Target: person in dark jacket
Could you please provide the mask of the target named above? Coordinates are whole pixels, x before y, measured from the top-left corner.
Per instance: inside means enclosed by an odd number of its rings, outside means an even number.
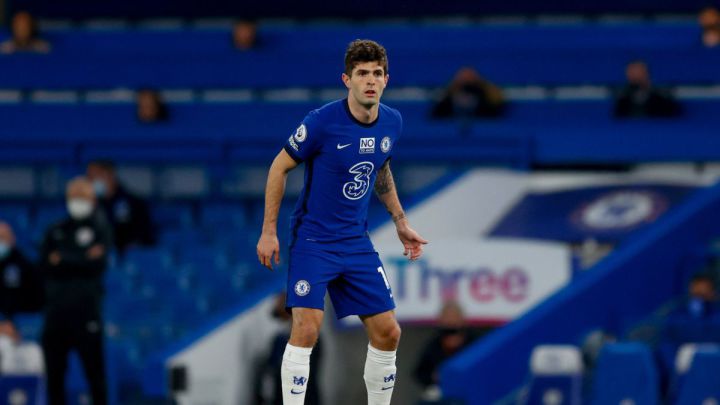
[[[12,322],[14,315],[23,312],[40,312],[43,301],[43,287],[41,277],[37,268],[16,246],[14,233],[10,225],[4,222],[0,222],[0,318],[8,322]]]
[[[78,354],[85,372],[94,405],[103,405],[107,403],[107,394],[103,348],[103,324],[102,319],[103,277],[108,261],[108,252],[112,247],[112,230],[101,211],[96,209],[96,199],[91,182],[85,178],[79,177],[68,182],[66,193],[69,217],[49,227],[44,238],[41,251],[41,262],[44,272],[46,297],[44,329],[42,335],[42,343],[46,366],[48,399],[50,405],[65,405],[65,378],[70,350],[75,350]]]
[[[87,168],[87,177],[91,181],[101,209],[113,227],[115,245],[119,253],[123,253],[127,248],[133,245],[141,245],[145,246],[154,244],[155,234],[147,203],[143,200],[126,190],[117,177],[114,164],[109,161],[98,160],[90,163]]]
[[[614,115],[619,118],[642,117],[672,117],[680,114],[680,106],[670,93],[653,86],[647,64],[642,61],[633,61],[627,65],[626,70],[627,85],[622,90],[616,100]]]
[[[498,117],[503,114],[505,105],[503,93],[499,87],[480,76],[474,68],[464,67],[458,71],[438,102],[433,106],[432,113],[433,118],[484,118]]]
[[[468,330],[462,309],[457,302],[452,300],[446,302],[442,307],[438,321],[439,329],[435,335],[425,346],[413,375],[423,388],[422,399],[428,401],[436,401],[442,398],[442,394],[439,389],[439,369],[441,364],[466,347],[475,339],[474,335]]]

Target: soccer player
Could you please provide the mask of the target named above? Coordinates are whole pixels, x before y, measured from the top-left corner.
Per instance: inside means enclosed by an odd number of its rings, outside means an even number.
[[[390,213],[406,255],[411,261],[419,258],[427,241],[411,228],[400,204],[390,168],[390,158],[402,129],[402,119],[399,112],[380,103],[380,99],[389,79],[386,50],[379,44],[369,40],[356,40],[349,44],[345,56],[345,68],[342,79],[348,91],[347,98],[330,103],[309,113],[273,161],[268,174],[263,230],[257,246],[258,259],[271,270],[273,261],[279,263],[279,242],[277,236],[277,218],[288,172],[302,162],[306,163],[304,187],[291,220],[292,227],[286,305],[292,312],[292,326],[290,339],[284,353],[281,372],[284,405],[303,404],[310,367],[310,354],[318,337],[323,315],[325,292],[329,292],[338,319],[357,314],[365,326],[369,339],[364,375],[370,405],[389,405],[396,377],[395,359],[401,331],[395,318],[393,297],[383,266],[368,236],[367,215],[371,187]]]

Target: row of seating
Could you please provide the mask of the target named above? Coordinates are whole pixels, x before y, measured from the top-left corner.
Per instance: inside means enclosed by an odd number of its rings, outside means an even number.
[[[0,88],[80,89],[155,86],[166,88],[216,88],[235,87],[268,88],[305,86],[324,87],[336,85],[343,68],[342,57],[346,44],[359,37],[371,37],[385,43],[390,53],[391,77],[395,85],[438,86],[445,85],[461,66],[474,66],[490,80],[505,85],[620,84],[623,80],[624,65],[633,59],[644,59],[651,65],[656,83],[714,83],[717,77],[714,67],[720,59],[720,53],[702,47],[699,30],[693,23],[671,25],[588,26],[582,25],[551,27],[443,27],[431,26],[409,27],[361,27],[270,28],[261,31],[258,48],[248,52],[239,52],[233,49],[227,32],[192,30],[180,31],[60,32],[49,35],[55,45],[54,51],[46,55],[12,55],[2,57],[4,74],[0,78]]]
[[[398,159],[431,162],[447,159],[516,165],[583,161],[704,160],[718,158],[715,147],[717,101],[684,101],[685,117],[664,120],[616,120],[611,117],[612,104],[609,100],[574,102],[546,101],[511,103],[505,119],[468,121],[462,120],[441,121],[428,119],[429,103],[392,103],[404,113],[404,137],[399,141],[403,144],[394,155]],[[81,162],[96,158],[107,158],[127,162],[194,162],[198,163],[239,162],[267,162],[275,155],[288,136],[309,110],[318,105],[310,103],[255,103],[224,105],[196,104],[171,106],[171,122],[154,125],[142,125],[135,121],[130,105],[13,105],[0,107],[0,117],[7,135],[0,153],[2,160],[18,162]]]
[[[322,17],[343,17],[351,19],[374,17],[380,18],[418,16],[467,15],[485,16],[496,14],[584,13],[693,13],[708,3],[703,0],[689,0],[682,2],[661,2],[646,0],[607,0],[600,2],[540,2],[529,0],[517,0],[513,2],[469,2],[462,0],[449,0],[439,3],[435,1],[419,1],[411,7],[404,1],[371,0],[367,2],[361,14],[341,3],[331,3],[321,0],[309,0],[301,4],[288,0],[277,0],[269,4],[264,2],[240,3],[228,0],[216,0],[200,6],[193,0],[158,0],[139,8],[140,2],[130,1],[110,0],[100,3],[89,0],[77,0],[66,5],[60,5],[52,0],[16,0],[11,4],[14,10],[25,9],[41,11],[44,16],[71,18],[75,19],[99,17],[132,18],[166,17],[170,15],[188,18],[227,16],[267,16],[314,19]]]
[[[522,51],[533,49],[564,49],[570,51],[581,49],[637,49],[641,48],[672,49],[692,48],[700,45],[698,40],[701,30],[693,20],[686,22],[661,23],[655,22],[630,22],[611,24],[578,23],[547,25],[524,24],[520,25],[491,25],[469,24],[464,25],[407,23],[389,24],[260,24],[258,31],[259,42],[257,52],[300,54],[339,53],[347,43],[347,38],[367,37],[376,39],[394,53],[448,51],[495,51],[509,48]],[[94,54],[99,55],[186,55],[190,49],[195,56],[225,54],[233,50],[230,38],[230,27],[192,28],[175,27],[141,28],[111,28],[103,29],[68,28],[49,31],[45,36],[53,45],[53,51],[68,55]]]
[[[672,377],[672,391],[667,402],[663,402],[660,393],[660,378],[651,350],[645,345],[638,343],[616,343],[603,346],[595,370],[584,370],[580,349],[573,346],[542,345],[535,348],[531,357],[531,378],[521,403],[528,404],[579,405],[583,403],[602,404],[633,404],[654,405],[662,403],[670,403],[681,405],[717,403],[720,398],[720,346],[688,344],[679,349]],[[590,386],[583,391],[584,380],[588,379],[592,375]]]
[[[309,111],[321,107],[327,101],[304,101],[300,102],[194,103],[169,104],[169,122],[153,125],[142,124],[135,119],[136,106],[126,103],[76,104],[38,103],[0,104],[0,119],[3,123],[3,131],[8,135],[22,135],[27,137],[48,139],[60,136],[65,140],[86,139],[94,134],[96,138],[101,134],[103,139],[116,140],[133,135],[133,132],[145,130],[159,140],[177,140],[197,138],[252,140],[258,143],[264,139],[282,139],[292,132]],[[613,115],[614,101],[610,98],[590,100],[517,100],[509,101],[502,117],[486,121],[493,123],[528,124],[548,124],[577,123],[592,120],[599,125],[608,125],[617,122]],[[422,128],[447,121],[431,119],[432,101],[403,101],[387,100],[386,104],[399,110],[403,115],[405,133],[416,136],[428,137],[432,134]],[[682,116],[673,121],[697,123],[717,120],[716,112],[720,106],[720,99],[684,99],[679,101],[682,107]],[[54,134],[47,134],[49,129],[55,129]],[[437,134],[438,138],[447,134]]]

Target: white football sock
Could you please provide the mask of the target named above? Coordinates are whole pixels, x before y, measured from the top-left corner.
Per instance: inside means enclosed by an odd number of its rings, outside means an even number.
[[[393,390],[396,380],[396,351],[383,351],[368,345],[368,350],[364,373],[364,377],[368,394],[368,405],[390,405]]]
[[[293,346],[288,343],[284,352],[281,370],[281,378],[283,402],[284,405],[303,405],[309,379],[311,348],[306,348]]]

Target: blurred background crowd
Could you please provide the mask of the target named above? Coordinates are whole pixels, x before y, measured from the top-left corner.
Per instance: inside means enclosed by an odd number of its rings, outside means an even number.
[[[411,269],[436,287],[417,287],[416,296],[437,296],[419,313],[400,305],[397,314],[404,326],[397,404],[578,403],[716,403],[720,398],[720,341],[718,189],[720,76],[720,14],[717,4],[698,1],[674,4],[638,0],[630,2],[496,5],[392,1],[362,6],[284,3],[246,6],[220,1],[205,5],[188,2],[69,2],[0,0],[0,310],[0,403],[94,403],[153,404],[158,403],[279,404],[277,376],[289,325],[283,302],[284,265],[274,274],[256,264],[255,244],[262,220],[265,173],[273,156],[308,111],[346,95],[340,80],[344,47],[355,38],[375,39],[388,49],[390,84],[382,101],[404,114],[404,134],[393,162],[401,198],[428,220],[417,227],[429,237],[515,240],[554,243],[568,255],[559,283],[521,308],[512,306],[514,288],[535,288],[532,268],[526,285],[509,278],[487,280],[473,273],[486,263],[468,264],[470,298],[447,287],[438,247],[425,268]],[[363,403],[361,379],[342,393],[334,384],[340,366],[359,367],[358,357],[344,349],[361,337],[355,324],[334,323],[320,340],[308,403]],[[243,322],[229,341],[243,356],[231,359],[237,369],[218,369],[228,380],[201,379],[213,365],[197,365],[189,348],[231,321]],[[279,228],[281,241],[287,241],[289,216],[302,184],[302,172],[291,174]],[[457,197],[452,190],[475,172],[493,187],[466,187]],[[505,291],[509,309],[496,312],[485,288]],[[382,233],[384,210],[376,203],[370,209],[370,231]],[[572,182],[574,189],[553,200],[543,200]],[[422,205],[445,197],[460,205]],[[579,187],[600,187],[597,195],[577,192]],[[398,266],[392,283],[397,292],[403,267]],[[474,215],[495,212],[485,225]],[[521,247],[510,256],[533,258]]]

